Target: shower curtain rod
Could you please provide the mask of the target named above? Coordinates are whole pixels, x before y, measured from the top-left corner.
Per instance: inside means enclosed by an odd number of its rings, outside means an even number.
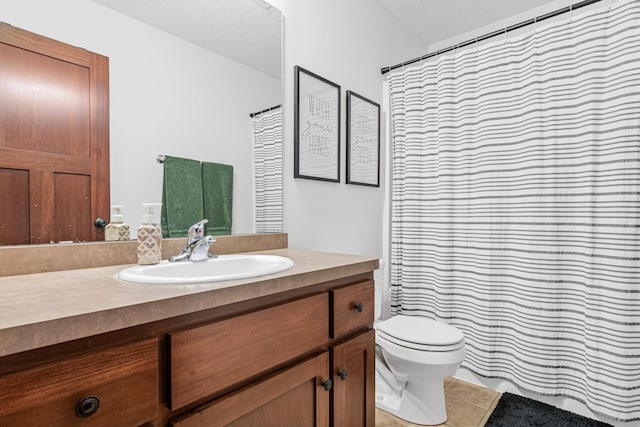
[[[271,111],[280,107],[281,107],[281,103],[280,105],[277,105],[254,113],[250,113],[249,116],[252,118],[261,114]]]
[[[526,26],[537,23],[542,21],[560,15],[598,2],[602,0],[584,0],[579,2],[551,12],[521,22],[474,38],[430,53],[395,65],[381,68],[381,74],[385,74],[395,69],[403,67],[453,50],[471,45],[487,39],[495,37]]]

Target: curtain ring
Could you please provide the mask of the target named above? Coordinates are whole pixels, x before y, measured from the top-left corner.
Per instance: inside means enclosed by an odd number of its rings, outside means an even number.
[[[569,18],[569,22],[573,22],[574,12],[574,8],[572,3],[569,7],[570,8],[569,13],[570,11]]]

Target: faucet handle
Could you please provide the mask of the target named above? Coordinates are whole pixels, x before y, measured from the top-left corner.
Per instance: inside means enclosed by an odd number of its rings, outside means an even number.
[[[200,240],[204,237],[205,226],[208,222],[208,219],[203,219],[190,227],[188,231],[188,246]]]

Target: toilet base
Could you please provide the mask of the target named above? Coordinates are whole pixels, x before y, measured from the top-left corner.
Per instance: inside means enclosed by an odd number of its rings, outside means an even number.
[[[454,374],[464,359],[465,353],[464,338],[459,330],[449,327],[444,331],[454,339],[449,344],[419,344],[420,338],[415,341],[402,341],[402,330],[395,330],[400,337],[377,331],[376,338],[376,406],[414,424],[425,425],[438,425],[447,421],[444,390],[444,379]],[[396,317],[392,319],[400,319],[402,327],[415,331],[416,326],[410,323],[420,324],[421,320],[415,321],[407,317]],[[429,321],[426,325],[427,329],[444,329],[435,322]],[[427,334],[421,339],[426,343],[431,339]],[[377,327],[381,327],[378,322]]]
[[[390,384],[376,369],[376,406],[381,409],[411,423],[422,425],[436,425],[444,423],[447,419],[444,394],[444,384],[442,380],[434,379],[424,382],[412,380],[405,383],[398,393],[397,384]]]

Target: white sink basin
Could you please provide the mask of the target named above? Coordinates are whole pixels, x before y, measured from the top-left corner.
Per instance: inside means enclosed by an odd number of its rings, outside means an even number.
[[[164,261],[158,264],[136,266],[125,269],[118,273],[118,279],[131,282],[158,284],[186,284],[221,281],[249,278],[272,274],[286,270],[294,266],[294,262],[289,258],[273,255],[251,254],[239,254],[237,255],[224,255],[204,261],[196,262],[185,261],[181,262],[172,262]]]

